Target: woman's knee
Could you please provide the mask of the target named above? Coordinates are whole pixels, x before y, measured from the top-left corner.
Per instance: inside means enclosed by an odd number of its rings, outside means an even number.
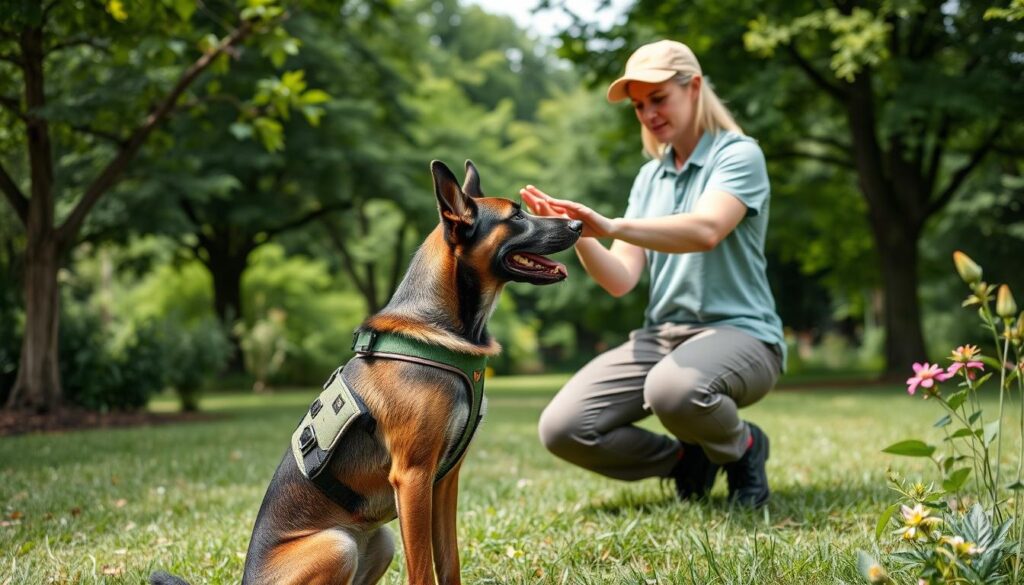
[[[666,415],[681,416],[691,413],[696,414],[702,409],[707,397],[714,393],[711,383],[694,368],[684,368],[660,372],[653,370],[646,380],[644,388],[644,398],[646,406],[659,418]]]
[[[543,410],[538,423],[538,432],[541,442],[547,450],[554,454],[562,456],[575,450],[579,428],[579,422],[576,417],[559,408],[552,402]]]

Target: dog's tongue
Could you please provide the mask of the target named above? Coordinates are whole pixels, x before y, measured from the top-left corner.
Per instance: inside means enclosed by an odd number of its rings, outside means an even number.
[[[542,256],[525,252],[520,252],[515,255],[533,262],[536,266],[530,268],[533,270],[548,272],[556,272],[567,276],[567,271],[564,265],[556,261],[551,260]],[[517,263],[521,266],[525,268],[521,263]]]

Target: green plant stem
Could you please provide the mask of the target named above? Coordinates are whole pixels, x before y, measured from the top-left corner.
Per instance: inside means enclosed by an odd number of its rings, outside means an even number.
[[[959,451],[958,447],[953,440],[948,430],[948,425],[942,428],[946,437],[946,442],[950,443],[950,448],[954,461],[959,455]],[[955,497],[958,509],[961,509],[963,503],[960,494],[960,490],[958,490],[954,496]],[[978,468],[976,459],[973,458],[972,464],[975,475],[973,481],[977,482]],[[946,476],[946,471],[941,464],[937,464],[939,467],[940,477]]]
[[[967,428],[971,431],[972,451],[975,455],[973,459],[975,474],[975,481],[982,487],[987,490],[988,488],[986,481],[987,477],[984,472],[987,467],[987,457],[981,459],[977,456],[977,452],[973,447],[973,442],[977,437],[973,435],[974,427],[967,423]],[[976,388],[965,371],[963,374],[968,391],[968,395],[974,409],[974,412],[978,414],[977,424],[980,429],[984,430],[984,417],[983,412]],[[969,418],[965,410],[964,414],[969,422]],[[983,440],[981,445],[984,447]]]
[[[993,491],[993,513],[997,519],[1002,520],[1002,514],[998,504],[999,500],[998,490],[1000,478],[1002,434],[1002,425],[1005,395],[1004,381],[1005,377],[1005,356],[1008,348],[1000,352],[999,334],[996,322],[990,310],[988,300],[986,298],[980,308],[983,320],[993,337],[994,347],[998,355],[1000,366],[999,407],[998,414],[997,437],[995,484]],[[984,445],[984,435],[982,439]],[[986,455],[986,464],[988,459]]]
[[[982,472],[982,485],[989,495],[992,501],[993,509],[998,511],[998,501],[997,484],[992,472],[990,461],[988,455],[989,451],[984,439],[984,423],[983,416],[979,415],[978,420],[979,426],[982,431],[982,436],[980,439],[973,433],[974,427],[969,424],[969,417],[964,406],[960,406],[965,410],[960,416],[965,425],[972,431],[971,438],[972,450],[975,454],[975,461],[980,459]],[[971,395],[976,395],[976,389],[966,372],[963,372]],[[976,441],[980,443],[980,454],[984,456],[979,456],[979,451],[975,446]],[[976,412],[980,412],[980,405],[976,408]]]
[[[1022,491],[1019,486],[1022,476],[1022,466],[1024,466],[1024,377],[1018,369],[1016,378],[1018,390],[1019,412],[1019,422],[1020,434],[1018,438],[1018,464],[1015,482],[1018,486],[1014,491],[1015,515],[1019,513],[1024,502],[1021,497]],[[1016,556],[1017,560],[1014,564],[1014,582],[1020,582],[1022,563],[1024,559],[1024,525],[1019,521],[1019,517],[1015,517],[1013,530],[1017,545]],[[1022,358],[1020,345],[1015,345],[1014,350],[1015,359],[1013,367],[1020,368]]]
[[[998,498],[998,491],[1000,484],[1001,464],[1002,428],[1004,401],[1006,390],[1006,371],[1005,364],[1009,351],[1010,337],[1007,335],[1003,348],[999,355],[1000,366],[999,403],[996,458],[995,462],[996,472],[995,482],[996,484],[996,495]],[[997,504],[995,509],[1000,521],[1003,520]],[[1009,324],[1004,319],[1004,330],[1008,330]]]
[[[969,443],[972,451],[975,468],[975,472],[980,477],[982,487],[992,495],[994,495],[991,486],[992,479],[987,457],[982,457],[978,450],[975,442],[980,440],[983,452],[987,454],[987,449],[984,449],[984,438],[979,439],[972,431]],[[973,428],[968,421],[968,417],[950,407],[947,401],[940,397],[938,399],[948,412],[959,421],[967,428],[973,431]],[[979,472],[977,466],[980,461],[982,471]],[[961,404],[961,409],[965,408]]]

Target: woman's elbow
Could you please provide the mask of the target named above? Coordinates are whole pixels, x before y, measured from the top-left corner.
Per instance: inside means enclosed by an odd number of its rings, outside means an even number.
[[[707,252],[713,250],[721,241],[723,237],[713,230],[709,229],[704,231],[695,238],[693,244],[697,252]]]
[[[627,283],[609,283],[603,285],[604,290],[615,298],[621,298],[630,292],[633,287]]]

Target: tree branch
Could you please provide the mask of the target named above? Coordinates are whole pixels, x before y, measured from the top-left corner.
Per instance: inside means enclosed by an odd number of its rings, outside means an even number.
[[[939,125],[939,129],[936,133],[935,143],[932,149],[927,166],[923,171],[925,172],[927,193],[933,193],[937,179],[943,153],[945,149],[945,142],[948,136],[951,125],[951,121],[949,115],[944,115]]]
[[[929,206],[927,212],[929,216],[943,208],[949,201],[970,174],[974,171],[984,158],[993,148],[997,139],[1004,129],[1005,120],[1001,117],[997,122],[995,128],[974,152],[969,161],[954,173],[949,183],[939,196]]]
[[[343,240],[338,235],[334,225],[325,218],[321,222],[324,227],[329,239],[338,251],[341,258],[342,262],[354,283],[363,295],[370,307],[376,301],[371,297],[365,282],[360,276],[353,260]]]
[[[826,136],[807,136],[800,139],[833,147],[840,151],[845,153],[850,151],[851,145],[838,139]]]
[[[855,169],[855,164],[853,160],[846,158],[836,157],[823,154],[812,153],[795,150],[790,150],[774,151],[769,152],[771,159],[799,159],[812,160],[828,164],[839,166],[846,169]]]
[[[268,238],[273,237],[287,231],[301,227],[318,218],[332,212],[350,208],[351,204],[347,202],[322,207],[281,225],[264,231]]]
[[[127,141],[123,138],[111,132],[96,129],[85,125],[69,124],[69,127],[78,132],[107,140],[121,147],[122,149],[127,147]]]
[[[253,22],[245,21],[215,50],[203,55],[186,70],[169,93],[152,111],[143,122],[131,135],[126,144],[87,189],[84,195],[58,231],[58,237],[64,246],[72,240],[80,228],[86,216],[99,199],[114,185],[154,128],[167,116],[178,99],[191,84],[217,57],[230,47],[240,42],[253,31]]]
[[[27,225],[29,209],[29,204],[28,200],[1,164],[0,166],[0,190],[2,190],[6,198],[23,224]]]
[[[392,258],[393,263],[391,269],[387,293],[389,298],[397,290],[402,274],[403,258],[405,254],[405,250],[406,232],[410,224],[410,220],[406,217],[403,222],[401,227],[398,232]],[[383,299],[385,303],[389,299]]]
[[[830,82],[817,71],[810,62],[799,53],[794,44],[785,45],[790,55],[795,62],[814,83],[832,97],[839,101],[844,99],[845,93],[842,87]]]
[[[44,22],[49,12],[59,4],[62,0],[52,0],[48,6],[44,7],[42,15]]]
[[[98,43],[93,38],[87,37],[82,37],[73,39],[58,43],[49,48],[45,51],[47,55],[54,53],[67,48],[84,45],[89,46],[104,52],[109,53],[109,47]]]

